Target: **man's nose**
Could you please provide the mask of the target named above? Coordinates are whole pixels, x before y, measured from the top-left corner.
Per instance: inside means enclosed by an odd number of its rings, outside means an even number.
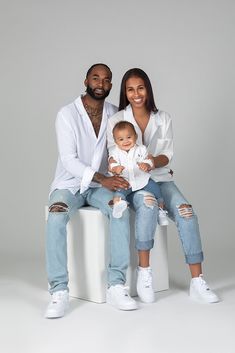
[[[102,88],[103,86],[103,80],[99,80],[98,83],[98,87]]]

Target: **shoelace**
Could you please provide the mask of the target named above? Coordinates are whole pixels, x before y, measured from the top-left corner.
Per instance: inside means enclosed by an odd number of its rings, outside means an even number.
[[[123,296],[125,296],[129,297],[129,292],[128,294],[129,288],[128,286],[117,286],[116,288],[118,289],[121,294],[123,294]]]
[[[58,292],[53,293],[52,296],[52,303],[55,304],[56,304],[58,300],[62,299],[64,295],[64,293],[62,293],[58,291]]]
[[[146,270],[142,271],[141,270],[141,275],[144,283],[144,287],[146,288],[150,288],[152,285],[152,273],[151,269]]]
[[[202,275],[199,275],[201,286],[204,290],[209,291],[210,291],[210,289],[207,284],[205,280],[204,280]]]

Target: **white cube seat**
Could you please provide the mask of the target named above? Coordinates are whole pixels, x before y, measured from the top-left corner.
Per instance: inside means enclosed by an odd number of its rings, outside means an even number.
[[[98,303],[102,303],[106,301],[107,276],[107,269],[109,261],[109,221],[107,217],[103,215],[99,209],[88,206],[80,208],[71,219],[68,223],[67,228],[68,258],[69,286],[70,296],[91,301]],[[169,286],[167,252],[167,226],[162,227],[158,226],[155,236],[155,243],[154,247],[151,251],[151,265],[153,272],[153,281],[154,291],[167,290]],[[130,221],[131,236],[130,249],[130,265],[127,272],[127,284],[130,288],[130,294],[135,297],[136,293],[136,270],[138,263],[137,251],[135,248],[134,225],[134,220],[135,214],[131,210]],[[46,208],[46,213],[48,212],[48,208]]]

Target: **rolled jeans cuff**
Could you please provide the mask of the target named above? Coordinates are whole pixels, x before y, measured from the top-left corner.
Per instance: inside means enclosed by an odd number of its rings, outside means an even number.
[[[203,262],[204,259],[203,252],[200,252],[200,253],[188,255],[185,255],[185,259],[187,264],[195,264]]]
[[[153,240],[143,241],[136,240],[136,249],[139,250],[151,250],[153,248],[154,244],[154,240],[152,239]]]

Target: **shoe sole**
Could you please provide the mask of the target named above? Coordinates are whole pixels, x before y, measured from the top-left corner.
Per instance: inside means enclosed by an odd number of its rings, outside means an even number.
[[[145,300],[143,300],[143,299],[139,297],[140,301],[143,303],[147,304],[151,304],[155,302],[155,297],[154,299],[150,301],[149,299],[149,301]]]
[[[112,301],[108,298],[106,298],[106,303],[112,306],[117,309],[124,311],[133,311],[138,309],[138,305],[137,304],[133,304],[133,306],[131,307],[122,306],[118,305]]]
[[[197,302],[200,303],[209,304],[218,303],[220,301],[219,298],[208,300],[202,299],[204,298],[199,297],[196,295],[190,293],[189,296],[192,300]]]
[[[62,311],[56,314],[45,314],[45,318],[50,319],[55,319],[60,318],[64,316],[67,309],[68,311],[69,307],[69,304],[65,307],[64,311]]]

